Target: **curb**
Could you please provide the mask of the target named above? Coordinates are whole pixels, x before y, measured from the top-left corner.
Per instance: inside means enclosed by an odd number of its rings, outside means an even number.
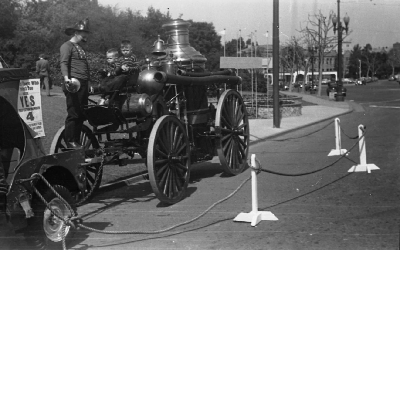
[[[279,132],[273,134],[268,136],[268,137],[257,139],[253,141],[249,144],[249,148],[250,147],[255,144],[259,144],[260,143],[268,140],[272,138],[275,138],[284,134],[286,134],[294,131],[312,126],[329,120],[333,118],[335,118],[331,116],[324,118],[317,121],[308,123],[303,125],[292,128]],[[351,109],[350,109],[343,112],[337,114],[336,116],[341,115],[345,115],[353,112],[355,110]]]

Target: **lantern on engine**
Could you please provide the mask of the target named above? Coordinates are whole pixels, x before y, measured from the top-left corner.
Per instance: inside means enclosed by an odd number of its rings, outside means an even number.
[[[161,56],[165,56],[166,54],[166,52],[164,48],[164,42],[160,37],[160,35],[158,35],[158,39],[154,42],[153,46],[154,50],[152,52],[153,55],[156,56],[160,57]]]

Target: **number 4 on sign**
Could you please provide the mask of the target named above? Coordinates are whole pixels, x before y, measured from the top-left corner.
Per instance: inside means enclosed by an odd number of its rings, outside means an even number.
[[[34,116],[32,111],[28,113],[26,117],[26,119],[32,121],[34,120]]]

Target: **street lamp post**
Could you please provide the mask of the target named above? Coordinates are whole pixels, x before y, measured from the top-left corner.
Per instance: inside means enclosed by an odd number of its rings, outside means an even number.
[[[343,89],[342,76],[343,65],[342,64],[342,40],[343,42],[342,35],[344,29],[348,34],[348,26],[350,18],[346,15],[343,19],[345,25],[343,28],[340,18],[340,0],[337,1],[338,14],[333,16],[332,20],[334,32],[335,34],[337,29],[338,33],[338,79],[337,88],[336,101],[344,101]]]
[[[239,49],[240,57],[242,57],[241,44],[242,39],[241,38],[241,29],[239,29]]]

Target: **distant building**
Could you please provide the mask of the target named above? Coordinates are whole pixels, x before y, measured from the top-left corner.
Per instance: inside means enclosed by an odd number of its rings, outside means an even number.
[[[400,43],[398,42],[397,42],[393,44],[393,51],[394,49],[396,53],[399,53],[400,51]]]
[[[263,69],[265,73],[272,74],[272,61],[269,65],[267,69],[267,60],[272,60],[273,52],[273,48],[272,44],[264,45],[254,45],[247,44],[247,47],[244,48],[239,52],[238,57],[259,57],[263,58]],[[326,49],[322,62],[322,73],[337,73],[337,59],[338,53],[334,46]],[[348,74],[350,57],[352,49],[352,43],[345,41],[342,45],[343,78]],[[317,74],[319,66],[318,51],[316,51],[314,55],[314,73]],[[296,79],[303,79],[301,74],[296,74],[300,77]],[[309,68],[309,74],[312,69],[312,65]],[[400,52],[400,43],[397,44]]]
[[[371,49],[373,50],[371,51],[378,53],[387,53],[389,49],[388,47],[376,47]]]

